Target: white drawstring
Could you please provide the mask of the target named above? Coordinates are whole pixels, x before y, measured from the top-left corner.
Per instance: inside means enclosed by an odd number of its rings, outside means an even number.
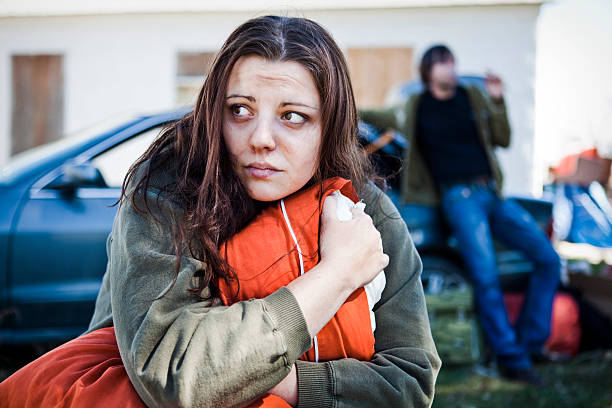
[[[304,270],[302,252],[296,237],[293,230],[286,211],[284,203],[284,200],[281,199],[280,203],[281,205],[281,209],[285,219],[288,228],[293,240],[294,240],[298,253],[299,257],[300,269],[300,276],[304,274]]]
[[[300,276],[304,274],[304,270],[303,257],[302,252],[297,239],[292,228],[290,221],[285,208],[284,202],[281,198],[280,202],[281,208],[283,215],[291,236],[296,246],[298,254],[300,267]],[[315,335],[313,340],[314,344],[315,358],[315,362],[318,362],[319,356],[317,336]]]

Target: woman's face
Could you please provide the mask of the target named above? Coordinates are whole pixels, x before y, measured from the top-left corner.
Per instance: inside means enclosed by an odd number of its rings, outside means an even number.
[[[234,169],[251,197],[259,201],[271,201],[280,199],[300,189],[310,180],[316,169],[322,136],[321,124],[320,97],[311,74],[298,62],[271,62],[257,56],[247,56],[239,59],[232,69],[228,83],[223,119],[223,137],[232,159]]]

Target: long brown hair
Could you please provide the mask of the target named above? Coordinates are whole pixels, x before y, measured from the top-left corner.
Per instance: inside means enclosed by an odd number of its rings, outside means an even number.
[[[311,73],[321,98],[322,140],[318,167],[309,185],[336,176],[350,179],[359,191],[372,171],[364,151],[358,145],[357,112],[346,63],[342,53],[330,34],[318,24],[308,19],[274,16],[266,16],[252,19],[239,26],[226,40],[216,57],[197,99],[195,109],[182,118],[166,127],[150,147],[131,167],[124,181],[120,201],[129,195],[136,210],[156,218],[151,212],[147,199],[151,174],[157,170],[170,172],[174,181],[162,187],[158,195],[180,204],[184,214],[174,231],[174,248],[177,259],[175,281],[180,267],[180,258],[186,245],[193,257],[203,261],[206,266],[199,276],[198,288],[194,288],[193,294],[201,294],[204,288],[209,287],[211,298],[219,295],[217,279],[223,279],[228,282],[235,280],[235,275],[221,256],[218,249],[221,244],[235,234],[253,218],[257,211],[257,204],[250,198],[234,172],[222,136],[222,124],[228,79],[237,60],[243,56],[256,55],[271,61],[294,61],[300,63]],[[137,208],[135,195],[144,196],[145,208]],[[142,165],[146,166],[142,177],[134,181],[136,171]],[[127,194],[129,183],[136,183],[131,194]]]

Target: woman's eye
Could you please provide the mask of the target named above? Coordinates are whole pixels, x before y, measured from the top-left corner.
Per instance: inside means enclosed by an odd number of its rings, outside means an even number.
[[[306,118],[302,115],[295,112],[288,112],[283,115],[283,119],[293,124],[301,124],[305,122]]]
[[[249,114],[249,112],[247,108],[241,105],[234,105],[230,108],[231,110],[233,115],[242,117],[244,116],[248,116]]]

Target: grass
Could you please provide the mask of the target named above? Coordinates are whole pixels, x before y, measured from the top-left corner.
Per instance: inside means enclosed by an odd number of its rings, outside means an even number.
[[[479,408],[484,407],[513,407],[532,408],[565,407],[612,408],[612,352],[596,351],[581,354],[571,361],[563,364],[549,364],[536,366],[536,370],[545,381],[547,385],[536,387],[504,381],[493,375],[487,374],[483,368],[477,369],[470,367],[443,367],[439,375],[433,407]]]

